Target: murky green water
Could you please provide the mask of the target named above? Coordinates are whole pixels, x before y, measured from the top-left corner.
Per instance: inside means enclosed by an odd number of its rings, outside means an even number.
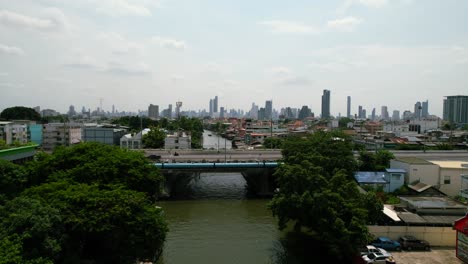
[[[246,199],[245,181],[240,174],[211,173],[201,175],[200,179],[193,180],[191,184],[192,194],[191,200],[165,201],[158,204],[164,208],[170,227],[162,257],[158,263],[163,264],[210,263],[276,263],[283,250],[279,241],[281,234],[277,229],[276,221],[267,208],[268,200]]]

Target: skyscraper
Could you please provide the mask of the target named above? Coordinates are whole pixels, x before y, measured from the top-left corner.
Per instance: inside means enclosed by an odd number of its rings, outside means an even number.
[[[209,112],[210,116],[212,116],[214,107],[212,106],[214,106],[213,99],[210,99],[209,104]]]
[[[168,117],[167,115],[168,118],[172,118],[172,104],[169,104],[168,109]]]
[[[382,106],[381,109],[381,119],[383,120],[387,120],[389,119],[389,115],[387,106]]]
[[[216,113],[218,112],[218,96],[215,96],[215,97],[213,101],[213,112]]]
[[[421,113],[423,118],[427,118],[429,116],[428,107],[428,100],[424,101],[426,102],[422,102],[422,113]]]
[[[400,111],[396,110],[394,110],[392,116],[392,120],[395,121],[399,121],[400,119]]]
[[[373,108],[371,116],[371,120],[374,121],[376,116],[376,113],[375,108]]]
[[[363,115],[363,108],[360,104],[358,107],[358,118],[364,118]]]
[[[159,117],[159,106],[157,105],[150,104],[148,108],[148,116],[149,118],[158,119]]]
[[[414,107],[414,118],[416,119],[420,119],[422,115],[421,114],[422,107],[421,102],[416,102],[415,106]]]
[[[444,120],[459,124],[468,124],[468,96],[457,95],[455,96],[446,96],[443,102],[443,118]]]
[[[265,119],[269,120],[272,119],[273,115],[272,117],[273,111],[272,104],[272,100],[267,100],[265,104]]]
[[[351,96],[347,96],[347,117],[350,118],[351,118]]]
[[[330,116],[330,90],[323,90],[322,101],[322,107],[321,118],[329,118]]]
[[[220,107],[220,118],[223,119],[224,119],[225,116],[224,115],[225,112],[224,107]]]

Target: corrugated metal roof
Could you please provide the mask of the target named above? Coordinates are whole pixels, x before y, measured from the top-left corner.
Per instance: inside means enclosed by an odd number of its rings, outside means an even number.
[[[364,172],[358,171],[360,172],[355,172],[354,175],[355,178],[358,183],[375,183],[380,184],[378,183],[384,184],[389,183],[385,180],[384,175],[385,177],[385,172]]]
[[[464,161],[429,161],[435,164],[440,166],[438,167],[445,168],[464,169],[468,170],[468,162]]]
[[[386,171],[390,173],[406,173],[406,170],[402,169],[387,168]]]
[[[422,223],[420,224],[426,223],[426,220],[420,216],[416,214],[408,212],[398,213],[398,217],[406,223]]]
[[[399,157],[395,160],[410,164],[432,164],[432,163],[426,160],[420,158],[412,157]]]

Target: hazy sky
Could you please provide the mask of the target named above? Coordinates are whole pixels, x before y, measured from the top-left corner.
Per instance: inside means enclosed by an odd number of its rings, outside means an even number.
[[[381,105],[387,105],[390,113],[394,110],[412,110],[416,101],[429,100],[429,110],[431,114],[441,115],[443,96],[461,94],[468,95],[468,0],[332,0],[322,1],[302,0],[286,1],[262,0],[0,0],[0,109],[17,105],[55,109],[64,113],[72,103],[79,110],[83,107],[95,109],[103,97],[103,110],[110,110],[113,103],[118,110],[134,111],[147,108],[150,103],[160,105],[160,109],[166,108],[169,103],[183,102],[182,110],[208,109],[209,98],[219,95],[219,106],[248,110],[253,102],[264,107],[266,100],[273,99],[273,108],[310,106],[316,114],[320,114],[322,89],[331,89],[331,114],[346,114],[346,96],[352,96],[352,113],[356,113],[359,105],[363,105],[369,114],[374,106],[379,114]]]

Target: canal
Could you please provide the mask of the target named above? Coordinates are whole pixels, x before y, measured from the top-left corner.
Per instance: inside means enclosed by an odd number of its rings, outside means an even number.
[[[171,200],[157,202],[163,208],[169,225],[169,229],[161,258],[159,259],[158,264],[205,264],[209,263],[230,264],[290,264],[313,263],[312,259],[318,260],[317,256],[311,256],[316,250],[310,250],[312,245],[299,239],[292,239],[277,229],[277,222],[267,207],[269,200],[249,198],[246,191],[246,182],[240,173],[202,173],[199,178],[193,179],[189,184],[187,192],[183,197],[175,197]],[[204,146],[209,148],[217,146],[218,139],[216,135],[208,136],[209,131],[204,132]],[[224,144],[224,138],[220,138],[219,141]],[[225,144],[230,148],[230,142]]]

